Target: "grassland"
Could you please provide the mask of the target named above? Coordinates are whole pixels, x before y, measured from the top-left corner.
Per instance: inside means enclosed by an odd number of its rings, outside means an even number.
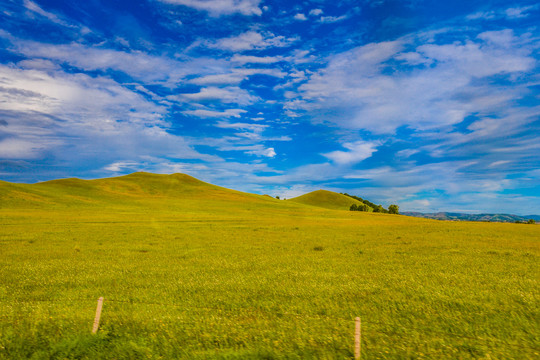
[[[351,359],[355,315],[363,317],[362,359],[538,359],[540,351],[540,289],[539,284],[540,226],[493,223],[444,222],[393,215],[333,210],[219,188],[183,175],[136,174],[120,178],[89,181],[70,179],[31,185],[0,183],[0,359],[170,359]],[[106,297],[99,334],[90,335],[97,297]]]

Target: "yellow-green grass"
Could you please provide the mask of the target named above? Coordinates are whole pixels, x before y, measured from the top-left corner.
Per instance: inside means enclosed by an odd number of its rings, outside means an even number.
[[[320,207],[328,209],[337,210],[349,210],[352,205],[364,205],[363,203],[355,199],[345,195],[325,190],[318,190],[300,196],[289,200],[290,201],[306,205]],[[371,207],[368,207],[370,212],[372,211]]]
[[[135,174],[126,177],[90,181],[62,180],[32,185],[0,183],[0,359],[72,359],[175,358],[198,359],[340,359],[353,357],[354,316],[362,316],[362,359],[424,358],[429,359],[537,359],[540,352],[539,226],[495,223],[444,222],[393,215],[330,210],[219,188],[182,175]],[[97,335],[90,335],[98,296],[105,296],[101,327]]]

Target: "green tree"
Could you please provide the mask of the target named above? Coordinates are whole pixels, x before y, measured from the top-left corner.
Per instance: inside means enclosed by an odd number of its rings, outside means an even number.
[[[399,214],[399,207],[400,206],[396,205],[393,204],[389,206],[388,211],[391,214]]]
[[[350,211],[358,211],[358,208],[356,204],[352,204],[350,207]]]
[[[527,223],[530,224],[536,224],[535,220],[533,219],[529,219]]]

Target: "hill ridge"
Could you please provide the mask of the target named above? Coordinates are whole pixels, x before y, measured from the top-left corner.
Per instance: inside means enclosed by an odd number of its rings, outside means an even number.
[[[141,202],[147,202],[157,198],[167,198],[186,201],[191,200],[228,199],[234,201],[239,201],[256,198],[262,198],[262,196],[238,191],[207,183],[189,175],[181,173],[167,174],[158,174],[142,172],[137,172],[126,175],[88,180],[73,178],[55,179],[32,184],[21,184],[5,182],[0,183],[0,208],[40,207],[45,205],[68,206],[82,203],[109,206],[136,201]],[[267,201],[276,201],[267,198],[263,198]]]
[[[358,200],[354,199],[342,194],[327,190],[320,189],[308,193],[288,200],[294,202],[306,205],[319,207],[328,209],[337,210],[349,210],[352,204],[359,205],[363,205],[363,203]]]

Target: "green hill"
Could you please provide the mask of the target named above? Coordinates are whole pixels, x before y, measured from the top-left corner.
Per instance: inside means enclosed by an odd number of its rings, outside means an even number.
[[[360,201],[349,197],[345,195],[329,191],[323,190],[317,190],[300,196],[287,201],[290,201],[302,204],[336,210],[348,210],[352,204],[363,205]]]
[[[186,209],[201,207],[206,202],[216,203],[225,202],[233,204],[255,202],[274,203],[279,201],[268,197],[236,191],[209,184],[185,174],[179,174],[165,175],[140,172],[124,176],[92,180],[84,180],[72,178],[48,181],[35,184],[17,184],[0,181],[0,208],[60,208],[67,207],[71,208],[84,207],[109,207],[136,206],[144,207],[151,206],[169,206],[182,204]]]

